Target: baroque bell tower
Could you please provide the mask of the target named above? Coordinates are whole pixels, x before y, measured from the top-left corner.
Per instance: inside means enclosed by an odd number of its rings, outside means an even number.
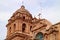
[[[28,12],[30,11],[26,10],[24,6],[22,4],[21,8],[20,8],[15,12],[13,13],[12,17],[8,20],[8,24],[6,25],[7,29],[7,36],[5,40],[30,40],[31,36],[32,38],[31,32],[32,22],[31,24],[32,20],[32,15]]]

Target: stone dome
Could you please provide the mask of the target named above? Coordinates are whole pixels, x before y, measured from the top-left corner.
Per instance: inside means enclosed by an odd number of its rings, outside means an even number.
[[[17,12],[23,13],[27,15],[32,17],[32,15],[28,12],[30,11],[26,10],[24,5],[22,5],[21,8],[16,11]]]

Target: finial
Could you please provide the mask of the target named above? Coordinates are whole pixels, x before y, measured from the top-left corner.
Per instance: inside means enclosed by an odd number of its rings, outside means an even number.
[[[23,6],[22,4],[21,8],[25,8],[24,4]]]
[[[23,0],[22,0],[22,4],[21,8],[25,8],[24,4],[23,6],[24,2]]]
[[[22,0],[22,6],[24,3],[24,1]]]

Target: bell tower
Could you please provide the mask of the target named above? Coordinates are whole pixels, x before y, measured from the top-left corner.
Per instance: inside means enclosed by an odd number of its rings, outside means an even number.
[[[29,11],[24,8],[26,7],[22,5],[21,8],[20,8],[15,12],[13,13],[12,17],[8,20],[8,24],[6,25],[7,29],[7,36],[5,40],[30,40],[31,36],[32,37],[31,33],[32,21],[32,16],[29,12]]]

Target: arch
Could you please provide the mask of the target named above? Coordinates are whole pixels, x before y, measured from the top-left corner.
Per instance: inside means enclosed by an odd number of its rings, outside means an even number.
[[[24,22],[22,25],[22,32],[24,32],[26,28],[26,24]]]
[[[11,33],[11,26],[9,29],[9,33]]]
[[[38,34],[37,32],[35,39],[42,40],[43,40],[43,34],[44,33],[40,32]]]
[[[23,16],[23,19],[25,19],[25,16]]]
[[[32,27],[31,25],[30,28],[30,32],[32,28]]]
[[[16,29],[16,24],[14,24],[14,32]]]

